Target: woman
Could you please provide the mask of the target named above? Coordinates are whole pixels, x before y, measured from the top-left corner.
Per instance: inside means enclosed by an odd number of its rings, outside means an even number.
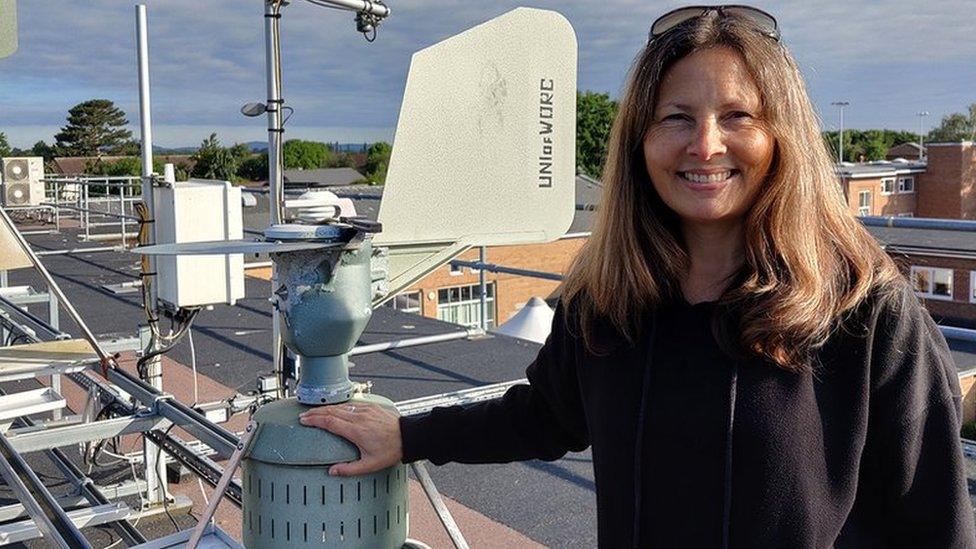
[[[527,373],[530,384],[513,387],[499,400],[464,408],[438,408],[425,417],[396,419],[378,409],[318,408],[306,413],[302,422],[346,436],[361,448],[362,460],[332,467],[335,475],[357,474],[421,458],[472,463],[556,458],[592,446],[601,547],[976,547],[958,437],[959,387],[946,343],[888,257],[847,209],[796,64],[780,42],[775,19],[748,7],[694,8],[673,11],[653,24],[649,42],[635,62],[613,131],[603,181],[606,188],[596,226],[565,282],[551,335]]]

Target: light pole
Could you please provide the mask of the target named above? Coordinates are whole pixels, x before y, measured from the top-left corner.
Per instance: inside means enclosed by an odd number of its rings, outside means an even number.
[[[919,117],[919,141],[918,160],[921,161],[923,160],[923,123],[924,117],[929,115],[929,111],[921,111],[915,114]]]
[[[844,107],[849,106],[850,103],[846,101],[837,101],[830,104],[834,106],[838,106],[840,111],[840,123],[839,142],[838,163],[843,163],[843,146],[844,124],[844,120],[843,115]]]

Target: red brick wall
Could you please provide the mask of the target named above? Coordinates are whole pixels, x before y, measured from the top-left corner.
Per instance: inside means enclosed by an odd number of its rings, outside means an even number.
[[[928,161],[926,172],[920,175],[917,187],[918,195],[918,217],[959,219],[962,215],[961,192],[961,183],[963,179],[963,146],[959,144],[934,144],[927,147]],[[972,187],[972,169],[970,165],[970,187]]]
[[[844,187],[848,205],[852,213],[858,216],[860,203],[860,192],[866,190],[871,191],[871,210],[869,215],[876,216],[897,216],[903,213],[911,213],[916,215],[916,193],[897,193],[897,183],[898,177],[892,177],[895,181],[893,188],[895,192],[891,194],[881,194],[881,177],[876,178],[846,179]],[[919,182],[918,174],[912,174],[915,178],[915,185],[917,190]]]
[[[976,303],[971,302],[972,289],[970,285],[972,271],[976,271],[976,259],[947,258],[917,255],[908,256],[901,255],[894,257],[905,275],[909,277],[911,265],[953,269],[953,297],[951,301],[931,298],[920,298],[925,306],[935,319],[945,319],[947,324],[965,327],[976,328]]]
[[[961,219],[976,219],[976,146],[971,142],[961,148],[961,160],[962,160],[960,189],[961,199]]]
[[[586,238],[571,238],[543,244],[489,247],[486,254],[486,262],[504,266],[546,272],[564,274],[584,242]],[[558,282],[510,274],[486,273],[487,283],[495,282],[496,308],[496,325],[502,324],[513,315],[533,296],[547,298],[558,286]],[[464,267],[461,275],[451,275],[449,265],[445,265],[410,287],[407,291],[422,290],[422,315],[436,318],[438,300],[437,289],[479,283],[479,275]],[[477,261],[479,257],[478,249],[473,249],[461,255],[460,259]]]

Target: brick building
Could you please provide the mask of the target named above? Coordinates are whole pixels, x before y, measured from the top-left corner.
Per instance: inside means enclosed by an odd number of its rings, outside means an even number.
[[[926,163],[903,161],[881,161],[865,163],[842,163],[836,167],[849,208],[858,216],[916,216],[919,178],[926,170]]]
[[[976,219],[976,149],[971,141],[952,143],[931,143],[926,146],[927,162],[916,161],[918,146],[906,144],[890,149],[889,157],[906,149],[915,149],[916,157],[899,157],[892,160],[861,163],[841,163],[836,168],[849,207],[855,214],[863,216],[908,216],[950,219]]]
[[[467,326],[478,326],[481,312],[479,273],[468,268],[444,265],[397,296],[389,304],[395,308]],[[565,273],[588,236],[594,213],[602,188],[601,183],[580,174],[576,179],[576,214],[570,228],[562,238],[550,243],[486,247],[486,262],[509,267],[558,274]],[[487,288],[488,328],[503,324],[517,312],[533,297],[550,298],[559,283],[554,281],[502,273],[485,273]],[[474,261],[479,260],[479,249],[472,249],[461,255],[459,259]],[[373,207],[363,204],[371,214]],[[358,212],[362,202],[356,202]]]
[[[957,219],[976,219],[976,148],[971,140],[957,143],[930,143],[927,150],[928,156],[927,168],[920,177],[917,216],[922,217]]]
[[[905,275],[912,283],[918,296],[938,323],[948,325],[976,329],[976,235],[970,232],[911,228],[873,227],[867,228],[899,265]]]

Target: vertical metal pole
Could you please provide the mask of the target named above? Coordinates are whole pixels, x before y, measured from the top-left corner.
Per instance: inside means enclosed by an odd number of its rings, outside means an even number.
[[[844,107],[842,104],[840,107],[840,122],[839,145],[839,162],[843,162],[844,155],[843,154],[843,146],[844,126],[843,111]]]
[[[266,69],[267,85],[268,146],[269,221],[272,226],[283,222],[283,201],[284,191],[282,172],[283,168],[282,147],[283,129],[281,108],[283,104],[280,57],[280,21],[282,4],[281,0],[265,0]],[[283,364],[284,354],[279,317],[276,310],[272,317],[272,351],[273,371],[278,381],[277,396],[281,398],[287,396]],[[271,283],[273,292],[277,285],[277,267],[272,263]]]
[[[483,265],[479,270],[480,302],[481,311],[480,318],[480,327],[483,331],[487,331],[487,301],[486,290],[487,286],[486,281],[486,272],[483,266],[486,262],[486,246],[479,246],[479,262]]]
[[[150,217],[149,244],[155,244],[155,212],[152,180],[153,168],[151,116],[147,13],[145,5],[136,5],[136,15],[139,83],[142,169],[141,174],[142,199],[145,203]],[[162,503],[168,498],[167,489],[167,473],[157,445],[143,436],[143,448],[148,501],[152,504]],[[143,283],[149,282],[148,301],[148,309],[153,317],[157,316],[156,260],[154,256],[149,256],[149,275]],[[157,390],[162,390],[162,381],[161,360],[157,358],[148,362],[146,381]],[[149,344],[144,348],[150,352],[157,348],[158,342],[154,337],[150,337]]]
[[[919,141],[918,160],[921,161],[923,160],[923,145],[924,141],[923,132],[923,121],[925,116],[929,115],[929,111],[921,111],[916,114],[919,118]]]

